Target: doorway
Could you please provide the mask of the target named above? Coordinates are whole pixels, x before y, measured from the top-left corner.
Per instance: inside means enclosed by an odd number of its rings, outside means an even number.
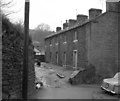
[[[73,50],[73,68],[76,69],[77,69],[77,60],[78,62],[77,57],[77,50]]]
[[[58,52],[56,52],[56,62],[58,65]]]
[[[63,66],[66,67],[66,52],[64,52],[63,55]]]

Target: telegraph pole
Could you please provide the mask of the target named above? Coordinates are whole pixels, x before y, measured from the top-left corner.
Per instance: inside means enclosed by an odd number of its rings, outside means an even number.
[[[29,34],[29,9],[30,1],[29,0],[25,0],[25,9],[24,24],[24,51],[23,56],[24,54],[23,65],[23,76],[22,91],[22,97],[23,99],[27,99],[28,91],[28,48]]]

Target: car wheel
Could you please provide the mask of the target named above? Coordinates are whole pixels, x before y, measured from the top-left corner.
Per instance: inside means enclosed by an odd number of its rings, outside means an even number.
[[[110,92],[108,93],[112,96],[117,95]]]

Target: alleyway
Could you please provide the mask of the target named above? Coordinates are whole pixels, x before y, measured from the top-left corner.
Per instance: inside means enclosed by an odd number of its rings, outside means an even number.
[[[42,80],[44,84],[44,87],[40,89],[36,89],[36,91],[33,95],[28,98],[33,99],[117,99],[117,95],[113,95],[115,96],[109,94],[105,92],[100,89],[100,85],[72,85],[67,82],[69,77],[70,77],[70,74],[74,71],[70,70],[62,69],[61,67],[43,63],[41,67],[37,67],[37,66],[35,67],[36,77],[37,79],[41,81]],[[59,78],[56,74],[56,73],[60,73],[66,77],[64,78]]]

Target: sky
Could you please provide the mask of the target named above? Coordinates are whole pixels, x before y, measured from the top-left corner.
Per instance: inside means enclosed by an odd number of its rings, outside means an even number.
[[[36,28],[39,24],[44,23],[49,25],[52,31],[55,31],[57,26],[63,27],[62,26],[62,24],[67,20],[72,19],[76,19],[76,15],[79,14],[83,14],[88,15],[88,10],[91,8],[95,8],[102,9],[104,13],[106,10],[106,0],[30,0],[30,11],[29,28],[32,29]],[[25,0],[11,0],[13,1],[11,5],[13,5],[6,10],[11,11],[15,13],[10,14],[9,17],[10,18],[12,22],[20,22],[18,21],[24,22],[24,6]],[[12,1],[10,0],[5,0],[5,2]]]

